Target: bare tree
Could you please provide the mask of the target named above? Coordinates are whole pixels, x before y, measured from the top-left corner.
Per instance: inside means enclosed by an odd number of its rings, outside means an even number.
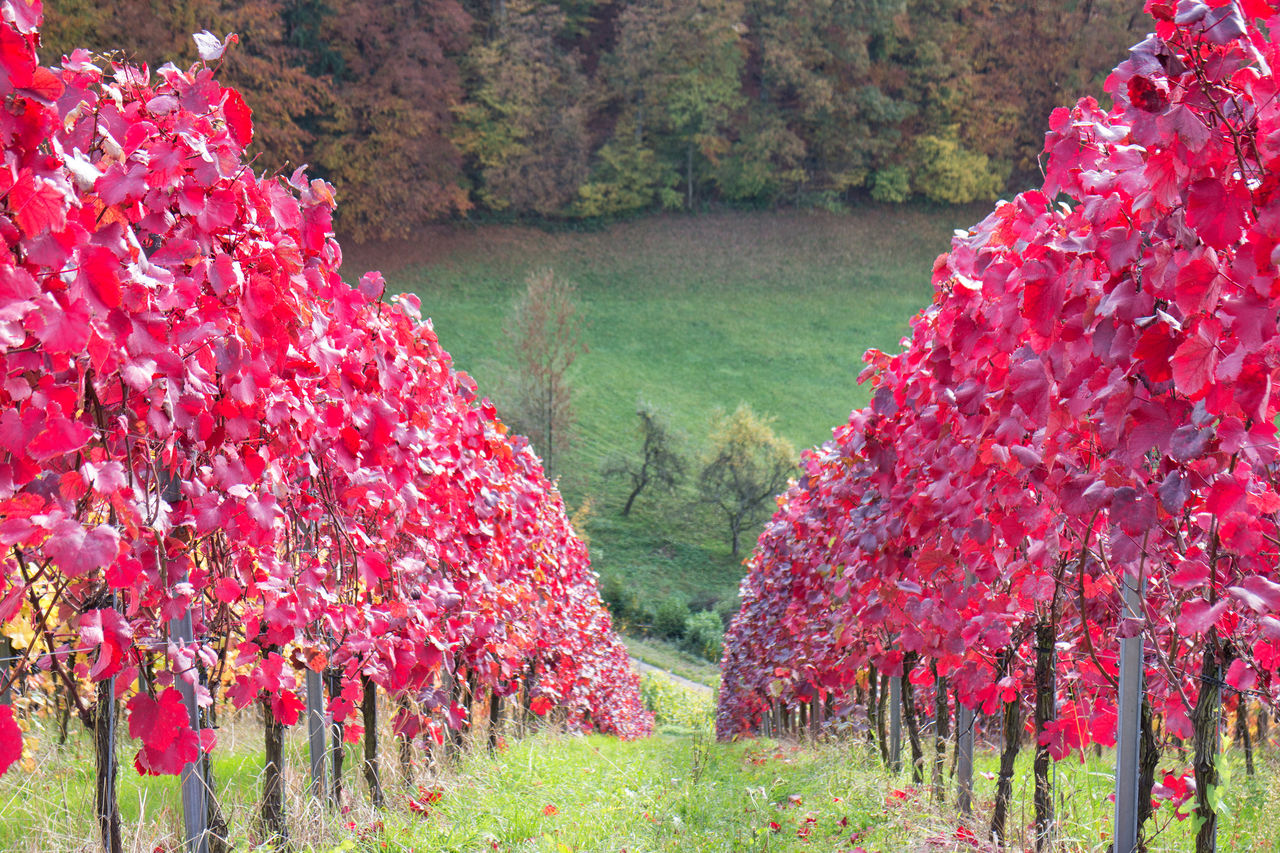
[[[548,477],[554,476],[559,457],[567,450],[573,425],[572,390],[567,373],[579,354],[587,352],[583,338],[583,317],[575,300],[576,288],[572,282],[556,276],[550,268],[529,273],[524,291],[515,300],[504,330],[514,352],[517,390],[512,419],[519,430],[528,436],[541,455]]]
[[[728,522],[731,540],[731,554],[738,556],[741,534],[748,527],[765,520],[772,505],[772,497],[782,491],[795,471],[796,454],[790,443],[774,434],[768,421],[757,416],[745,403],[730,416],[719,416],[714,420],[710,437],[710,451],[700,475],[700,489],[703,500],[719,508]]]
[[[621,514],[627,517],[637,497],[651,484],[670,491],[683,479],[686,470],[685,459],[675,450],[676,439],[665,416],[649,403],[642,400],[637,404],[638,429],[642,443],[639,457],[618,456],[603,469],[604,476],[628,476],[632,485]]]

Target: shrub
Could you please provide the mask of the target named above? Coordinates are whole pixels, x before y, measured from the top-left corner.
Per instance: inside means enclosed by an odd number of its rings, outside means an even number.
[[[910,197],[911,189],[909,172],[904,166],[896,165],[880,169],[873,173],[872,178],[871,196],[875,200],[881,202],[899,203],[904,202]]]
[[[916,141],[916,159],[918,163],[915,184],[917,191],[935,202],[957,204],[996,198],[1007,176],[999,174],[986,155],[967,150],[961,141],[955,128],[951,127],[939,135],[924,135]]]
[[[721,620],[723,628],[727,630],[732,620],[740,610],[741,606],[737,596],[735,596],[721,600],[715,604],[714,610]]]
[[[628,614],[628,594],[621,577],[615,574],[608,574],[601,577],[600,582],[600,592],[601,598],[613,616],[620,619]]]
[[[683,599],[675,597],[669,597],[659,603],[654,614],[653,625],[654,630],[663,637],[675,639],[681,637],[684,633],[686,623],[691,615],[687,604]]]
[[[724,627],[721,618],[716,612],[709,610],[690,615],[684,624],[684,645],[687,650],[714,662],[720,659],[723,648]]]

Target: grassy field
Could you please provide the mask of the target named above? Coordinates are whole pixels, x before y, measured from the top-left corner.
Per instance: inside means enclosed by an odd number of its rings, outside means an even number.
[[[642,639],[632,636],[622,636],[631,656],[652,666],[714,689],[719,683],[720,673],[717,665],[681,650],[671,644],[652,639]]]
[[[388,771],[389,808],[379,812],[369,808],[352,760],[347,766],[355,797],[341,812],[326,812],[303,793],[301,732],[290,731],[288,812],[293,849],[299,853],[428,853],[474,853],[494,850],[515,853],[776,853],[836,851],[968,851],[992,849],[984,842],[998,757],[989,745],[978,750],[974,817],[961,819],[950,805],[932,803],[930,793],[884,771],[860,737],[806,747],[763,740],[717,745],[706,728],[687,724],[708,717],[695,703],[711,701],[688,690],[661,693],[681,706],[666,709],[666,723],[652,739],[628,743],[598,736],[571,737],[549,732],[511,743],[492,757],[480,749],[431,780],[419,769],[420,788],[407,788]],[[62,749],[44,743],[33,768],[0,776],[0,852],[93,851],[91,743],[82,735]],[[1058,853],[1104,853],[1111,831],[1111,755],[1087,761],[1067,760],[1054,767]],[[1231,767],[1219,835],[1221,851],[1273,851],[1280,848],[1278,765],[1274,747],[1262,759],[1258,777],[1245,777],[1234,753],[1225,762]],[[129,853],[176,853],[180,815],[175,777],[140,778],[128,766],[121,773],[120,796]],[[255,720],[233,722],[216,767],[223,801],[237,851],[258,850],[253,820],[260,767]],[[1012,850],[1030,845],[1032,783],[1029,750],[1023,750],[1017,767],[1010,818]],[[1192,820],[1177,820],[1166,805],[1159,812],[1151,852],[1191,850]]]
[[[603,479],[599,471],[611,454],[637,448],[635,404],[642,397],[665,410],[688,439],[686,450],[695,460],[715,409],[733,410],[741,401],[776,419],[775,430],[801,448],[819,443],[868,397],[855,382],[867,347],[895,348],[911,315],[930,300],[930,264],[946,248],[953,229],[975,223],[987,208],[864,208],[850,214],[738,212],[648,218],[589,233],[548,233],[526,227],[435,228],[407,243],[367,245],[349,250],[344,269],[353,277],[365,268],[382,268],[392,291],[416,291],[454,361],[500,401],[510,375],[500,331],[511,301],[530,270],[548,267],[576,282],[587,319],[587,352],[574,367],[578,437],[562,471],[562,491],[573,508],[591,499],[590,534],[595,567],[605,573],[619,572],[648,599],[679,593],[699,607],[733,594],[742,569],[729,555],[723,522],[691,505],[691,495],[643,495],[630,519],[619,516],[624,484]]]

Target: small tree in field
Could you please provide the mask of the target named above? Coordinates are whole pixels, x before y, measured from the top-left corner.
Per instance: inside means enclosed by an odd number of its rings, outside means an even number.
[[[548,477],[554,476],[559,456],[567,450],[573,425],[572,390],[567,374],[578,355],[587,349],[582,339],[583,319],[574,297],[576,289],[572,282],[556,276],[551,269],[530,272],[524,290],[515,301],[504,331],[514,350],[516,378],[516,397],[512,419],[517,427],[528,436],[541,454]]]
[[[773,496],[784,489],[795,468],[796,452],[790,443],[774,434],[767,420],[756,415],[745,403],[730,416],[718,416],[713,423],[710,438],[710,450],[699,478],[699,486],[703,500],[719,508],[728,522],[732,555],[738,556],[742,531],[767,517],[773,508]]]
[[[668,491],[673,490],[684,477],[686,470],[685,460],[675,449],[676,439],[665,416],[650,404],[642,400],[637,406],[638,428],[642,443],[639,457],[617,457],[604,468],[605,476],[627,476],[630,480],[631,488],[621,513],[624,517],[629,515],[634,502],[644,489],[653,484]]]

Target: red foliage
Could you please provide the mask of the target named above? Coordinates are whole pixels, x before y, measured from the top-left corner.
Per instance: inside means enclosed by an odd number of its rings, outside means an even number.
[[[175,773],[198,754],[204,733],[192,731],[175,685],[225,656],[235,678],[228,695],[242,707],[265,695],[279,720],[293,725],[302,710],[294,667],[327,666],[340,680],[330,705],[339,720],[353,713],[365,677],[383,689],[422,698],[416,731],[464,721],[437,685],[443,672],[464,670],[501,696],[535,678],[541,701],[566,708],[568,721],[633,738],[651,730],[634,675],[599,598],[585,547],[569,525],[562,501],[524,439],[510,434],[469,378],[455,370],[412,295],[382,300],[381,277],[373,273],[354,289],[340,278],[341,251],[332,234],[333,190],[299,171],[288,177],[254,175],[243,150],[253,136],[251,111],[235,91],[219,86],[210,68],[97,68],[82,50],[50,72],[37,66],[35,21],[17,0],[0,0],[0,22],[0,117],[7,159],[0,171],[0,235],[8,249],[0,266],[0,521],[0,622],[9,623],[26,593],[52,596],[52,611],[28,627],[53,649],[75,635],[89,650],[92,681],[124,672],[131,735],[143,742],[136,762],[140,772]],[[171,621],[189,613],[198,642],[182,645],[171,632]],[[201,56],[212,62],[232,40],[197,35]],[[145,658],[160,685],[142,689],[128,682]],[[8,759],[16,738],[0,717],[0,760]]]
[[[1280,255],[1279,86],[1280,49],[1254,18],[1275,18],[1277,4],[1256,0],[1245,20],[1233,4],[1149,4],[1157,34],[1135,47],[1108,80],[1109,111],[1088,98],[1050,117],[1044,186],[999,205],[983,222],[957,235],[934,269],[935,301],[915,319],[903,352],[867,354],[872,401],[803,460],[804,476],[786,493],[749,562],[742,610],[728,633],[717,727],[722,737],[754,732],[772,705],[828,695],[848,714],[868,666],[899,675],[906,651],[947,679],[962,703],[991,713],[1004,701],[1029,701],[1035,625],[1055,617],[1059,719],[1038,735],[1055,757],[1114,739],[1117,639],[1142,630],[1148,647],[1147,689],[1170,734],[1187,738],[1205,649],[1216,655],[1235,683],[1275,695],[1280,662],[1271,643],[1280,633],[1280,520],[1278,510],[1280,345],[1275,260]],[[1145,579],[1145,611],[1139,619],[1121,619],[1120,591],[1126,575]],[[923,708],[935,701],[919,669],[909,674]]]

